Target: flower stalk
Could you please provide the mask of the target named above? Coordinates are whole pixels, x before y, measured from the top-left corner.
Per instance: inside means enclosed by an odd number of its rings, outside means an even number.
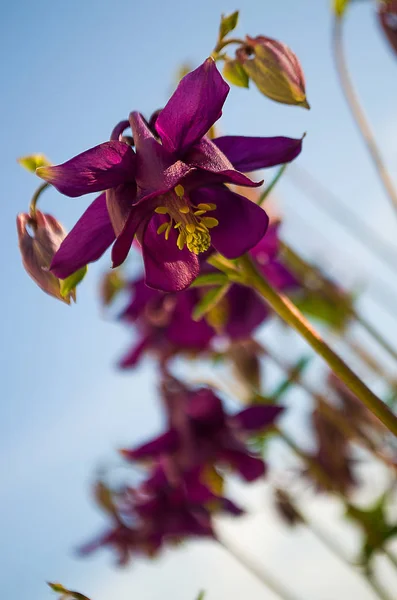
[[[288,298],[275,290],[266,282],[252,262],[246,254],[240,261],[244,271],[245,284],[250,285],[260,294],[277,314],[306,340],[316,353],[322,357],[333,371],[366,406],[374,415],[378,417],[393,434],[397,436],[397,418],[391,411],[365,384],[324,341],[317,332]]]
[[[371,157],[379,177],[395,211],[397,211],[397,192],[380,152],[375,139],[356,93],[346,64],[343,42],[343,19],[335,16],[333,27],[332,44],[335,63],[340,82],[341,87],[353,117],[360,132]]]

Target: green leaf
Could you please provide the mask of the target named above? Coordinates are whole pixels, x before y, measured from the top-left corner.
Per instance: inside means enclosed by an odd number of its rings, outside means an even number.
[[[332,0],[333,2],[333,10],[336,15],[338,18],[342,18],[350,1],[351,0]]]
[[[71,295],[75,299],[75,289],[78,284],[82,281],[86,274],[88,270],[87,266],[80,269],[65,279],[60,281],[60,292],[62,297],[65,298]]]
[[[223,71],[223,75],[226,80],[233,85],[241,87],[248,88],[249,86],[249,78],[247,73],[244,68],[239,61],[235,60],[227,60],[224,64]]]
[[[29,155],[16,159],[19,164],[30,172],[34,173],[38,167],[49,166],[51,165],[51,163],[44,154],[33,154]]]
[[[228,280],[226,275],[222,273],[209,273],[198,276],[191,285],[191,287],[199,287],[206,286],[221,285],[225,284]]]
[[[339,331],[342,331],[347,325],[351,318],[351,305],[344,301],[337,302],[333,299],[324,296],[313,291],[309,291],[307,295],[299,298],[294,298],[294,303],[303,313],[316,319],[334,328]]]
[[[194,308],[192,316],[193,320],[198,321],[200,320],[210,311],[218,304],[228,291],[230,287],[230,283],[226,283],[221,286],[211,289],[202,297],[198,304]]]
[[[235,12],[231,14],[226,16],[222,15],[221,20],[219,32],[219,41],[223,40],[225,36],[236,28],[238,21],[239,15],[239,11],[235,11]]]
[[[205,595],[205,591],[200,591],[196,599],[197,600],[204,600]]]

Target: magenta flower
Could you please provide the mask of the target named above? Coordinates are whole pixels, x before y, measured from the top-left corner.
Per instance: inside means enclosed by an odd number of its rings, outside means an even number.
[[[72,197],[92,192],[107,191],[89,207],[61,246],[52,263],[52,273],[63,279],[84,265],[98,259],[116,238],[112,252],[113,266],[118,266],[125,260],[135,237],[142,246],[147,286],[166,291],[178,291],[187,287],[199,273],[199,254],[213,247],[228,258],[236,258],[257,244],[267,229],[268,217],[262,209],[243,197],[229,190],[224,184],[229,183],[245,186],[259,186],[242,173],[287,162],[295,158],[301,150],[301,140],[280,137],[268,138],[230,136],[211,140],[206,135],[211,126],[219,119],[229,88],[220,75],[212,59],[207,59],[201,66],[184,77],[164,109],[156,116],[154,133],[140,113],[132,112],[129,121],[136,150],[118,138],[129,123],[125,121],[116,128],[111,141],[95,147],[58,166],[38,168],[37,174],[54,185],[61,192]],[[114,232],[110,228],[109,218]]]
[[[261,457],[249,451],[245,441],[251,435],[270,427],[282,411],[282,407],[271,405],[257,405],[247,408],[232,416],[225,412],[221,401],[210,388],[201,388],[197,390],[188,389],[179,382],[170,378],[165,384],[164,395],[168,411],[169,429],[158,437],[134,449],[122,450],[122,454],[129,460],[158,459],[162,456],[170,456],[181,469],[190,469],[204,465],[217,466],[226,466],[237,472],[247,481],[253,481],[265,474],[265,464]]]

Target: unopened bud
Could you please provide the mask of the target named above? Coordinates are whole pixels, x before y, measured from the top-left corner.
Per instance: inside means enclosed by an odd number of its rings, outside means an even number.
[[[67,233],[59,222],[52,216],[48,214],[44,214],[40,211],[36,209],[34,217],[26,213],[20,213],[17,217],[17,223],[18,241],[24,267],[30,276],[42,290],[56,298],[70,304],[71,299],[75,300],[75,291],[74,289],[64,296],[61,293],[61,283],[59,279],[49,271],[50,264],[55,254],[59,248]]]
[[[379,3],[378,16],[380,24],[391,46],[395,53],[397,53],[397,0],[387,0]]]
[[[240,47],[236,53],[236,57],[242,64],[249,77],[256,85],[261,93],[274,101],[285,104],[301,106],[305,108],[310,108],[306,98],[304,74],[298,58],[286,45],[276,40],[263,36],[253,38],[246,36],[247,45]]]

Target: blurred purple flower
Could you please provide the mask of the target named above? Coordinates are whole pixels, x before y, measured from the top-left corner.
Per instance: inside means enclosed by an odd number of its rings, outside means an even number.
[[[392,49],[397,53],[397,0],[385,0],[378,3],[378,16],[380,24],[385,35]]]
[[[175,379],[169,378],[162,387],[167,409],[169,428],[160,436],[136,448],[121,451],[128,460],[158,459],[162,456],[169,456],[184,470],[205,465],[214,466],[226,466],[237,472],[247,481],[253,481],[265,474],[265,464],[260,456],[250,452],[245,442],[247,437],[272,426],[275,420],[283,410],[281,407],[272,405],[257,405],[247,408],[232,416],[225,412],[221,401],[210,388],[201,388],[197,390],[188,389]]]
[[[116,128],[111,141],[92,148],[61,165],[37,168],[37,174],[52,184],[61,192],[72,197],[107,190],[87,210],[62,245],[52,262],[51,271],[60,278],[66,277],[87,263],[98,259],[117,237],[112,253],[113,266],[118,266],[126,259],[135,235],[142,247],[147,285],[167,292],[185,289],[199,273],[199,255],[211,246],[228,258],[237,258],[258,243],[267,229],[268,217],[260,207],[228,189],[224,184],[229,183],[246,186],[259,186],[242,173],[291,161],[300,153],[302,140],[281,137],[271,138],[228,136],[211,140],[205,135],[220,116],[229,88],[220,75],[212,59],[207,59],[201,66],[184,77],[170,100],[155,120],[153,132],[140,113],[132,112],[128,124],[125,120]],[[132,130],[135,152],[129,144],[118,139],[129,124]],[[115,232],[109,231],[109,217]]]

